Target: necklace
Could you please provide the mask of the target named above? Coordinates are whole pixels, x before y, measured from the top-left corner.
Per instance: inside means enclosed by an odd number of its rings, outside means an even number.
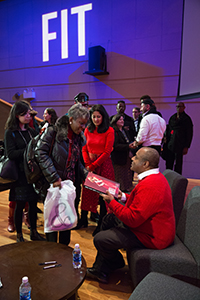
[[[28,144],[26,140],[22,134],[20,130],[19,132],[26,145]],[[28,130],[27,130],[31,139],[32,139],[32,136]]]

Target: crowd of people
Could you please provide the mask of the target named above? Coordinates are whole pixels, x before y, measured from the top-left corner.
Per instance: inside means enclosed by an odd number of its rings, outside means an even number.
[[[187,154],[193,135],[193,125],[190,117],[184,111],[186,106],[181,101],[177,105],[177,113],[170,118],[168,126],[149,95],[145,95],[140,98],[141,106],[132,109],[133,118],[125,114],[126,105],[124,101],[118,101],[116,108],[117,113],[110,118],[103,104],[88,106],[88,96],[84,93],[79,93],[75,98],[75,103],[66,114],[58,118],[54,108],[46,108],[43,116],[44,120],[39,126],[35,125],[34,117],[37,113],[32,108],[29,103],[24,100],[17,101],[12,107],[5,128],[6,128],[4,140],[6,154],[8,158],[15,161],[18,169],[19,176],[17,181],[13,183],[9,193],[9,218],[8,231],[13,232],[16,228],[17,236],[17,242],[24,242],[22,230],[23,211],[25,207],[28,212],[28,216],[31,240],[45,240],[43,236],[38,233],[36,228],[37,216],[37,204],[39,196],[32,184],[28,184],[23,164],[23,156],[26,146],[33,137],[40,135],[36,149],[35,156],[44,176],[45,182],[42,186],[41,193],[45,195],[50,185],[61,188],[61,182],[67,179],[71,180],[76,188],[75,206],[78,218],[77,230],[88,226],[88,212],[92,213],[98,225],[93,233],[97,255],[93,267],[87,269],[87,276],[107,284],[110,272],[124,266],[124,261],[119,249],[145,248],[160,249],[166,248],[173,242],[175,234],[175,221],[170,187],[166,179],[159,171],[159,159],[161,154],[166,159],[166,168],[173,169],[175,163],[175,171],[182,174],[183,155]],[[117,199],[107,191],[106,194],[100,194],[83,186],[89,171],[113,181],[120,183],[120,190]],[[46,241],[57,242],[68,245],[70,241],[71,230],[60,231],[46,232]],[[134,189],[132,184],[134,171],[138,174],[139,181]],[[79,217],[79,204],[81,200],[81,213]]]

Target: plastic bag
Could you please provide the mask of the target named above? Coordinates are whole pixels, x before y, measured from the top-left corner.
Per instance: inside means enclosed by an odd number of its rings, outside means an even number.
[[[76,196],[76,190],[71,180],[66,180],[61,182],[61,190],[58,186],[54,188],[52,183],[48,190],[47,195],[45,199],[44,206],[44,232],[47,233],[54,231],[61,231],[68,230],[77,226],[77,215],[76,210],[74,204]]]

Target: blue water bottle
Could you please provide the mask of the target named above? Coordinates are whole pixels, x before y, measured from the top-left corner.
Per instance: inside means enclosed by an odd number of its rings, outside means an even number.
[[[73,266],[75,269],[79,269],[81,267],[82,263],[82,253],[80,249],[79,244],[75,244],[75,246],[73,252],[72,251],[73,257]]]
[[[22,282],[19,288],[19,299],[22,300],[31,300],[31,286],[28,280],[28,278],[29,277],[25,276],[22,278]]]

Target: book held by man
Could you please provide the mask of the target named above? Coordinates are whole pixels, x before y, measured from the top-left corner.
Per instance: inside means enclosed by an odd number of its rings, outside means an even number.
[[[120,184],[118,183],[91,172],[89,172],[85,181],[84,186],[89,189],[96,191],[96,192],[106,194],[106,191],[109,191],[113,196],[117,198],[118,196],[118,195]]]

